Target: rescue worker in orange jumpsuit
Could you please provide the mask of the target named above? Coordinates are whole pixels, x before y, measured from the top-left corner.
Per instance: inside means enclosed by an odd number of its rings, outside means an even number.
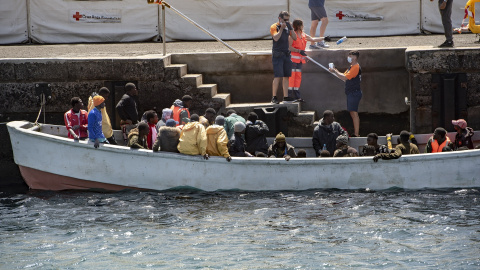
[[[301,97],[299,90],[301,84],[302,72],[301,74],[302,65],[305,61],[306,57],[305,49],[308,41],[315,42],[319,42],[324,40],[324,37],[313,38],[304,32],[303,31],[303,21],[299,19],[293,20],[293,28],[298,38],[295,40],[291,37],[289,37],[289,50],[291,51],[292,69],[292,73],[289,79],[288,96],[293,99],[297,102],[305,102]]]

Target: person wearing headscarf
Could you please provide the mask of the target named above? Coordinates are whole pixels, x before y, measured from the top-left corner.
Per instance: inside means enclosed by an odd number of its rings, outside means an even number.
[[[105,98],[99,95],[94,97],[93,96],[93,101],[94,107],[88,114],[88,135],[91,142],[94,142],[94,147],[97,148],[99,147],[100,143],[108,143],[108,141],[105,137],[102,130],[102,114],[100,110],[105,107]]]
[[[242,135],[245,133],[245,129],[246,127],[244,123],[239,121],[234,124],[233,129],[234,133],[231,137],[229,143],[229,152],[231,156],[244,157],[251,157],[254,155],[252,155],[246,151],[246,144],[244,139]]]
[[[285,135],[281,132],[280,131],[275,138],[274,143],[269,146],[267,154],[268,157],[279,158],[285,158],[286,161],[288,161],[292,158],[296,158],[297,156],[293,146],[287,143]]]
[[[352,147],[348,146],[348,137],[345,135],[339,135],[336,140],[336,144],[337,150],[335,150],[333,157],[358,157],[358,153],[356,149]]]
[[[158,130],[163,126],[165,126],[167,121],[168,120],[172,118],[173,111],[172,110],[168,108],[164,108],[162,111],[162,116],[160,120],[158,122],[156,126]]]
[[[455,151],[462,147],[466,147],[469,149],[474,149],[472,138],[474,134],[473,128],[467,127],[467,122],[463,119],[459,119],[457,120],[452,120],[452,124],[453,124],[455,129],[457,132],[456,136],[455,134],[454,149]]]

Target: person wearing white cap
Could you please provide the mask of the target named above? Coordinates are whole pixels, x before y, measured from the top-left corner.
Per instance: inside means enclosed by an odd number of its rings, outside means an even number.
[[[467,127],[467,122],[463,119],[460,119],[456,120],[452,120],[452,123],[457,133],[455,136],[454,149],[455,151],[459,149],[459,148],[466,147],[469,149],[474,149],[474,146],[472,140],[474,133],[473,129],[469,127]]]
[[[244,139],[242,135],[246,132],[245,131],[246,126],[244,123],[240,122],[236,122],[234,125],[234,133],[229,142],[229,152],[231,156],[244,157],[252,157],[252,155],[246,151],[246,144]]]

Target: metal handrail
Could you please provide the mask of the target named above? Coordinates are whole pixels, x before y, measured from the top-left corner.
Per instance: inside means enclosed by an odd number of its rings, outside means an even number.
[[[167,54],[166,53],[166,42],[165,33],[166,29],[165,24],[165,7],[169,8],[178,14],[178,15],[197,27],[198,28],[231,50],[241,57],[243,57],[243,54],[232,47],[222,40],[206,29],[200,25],[172,6],[166,2],[161,0],[148,0],[146,1],[150,4],[158,4],[162,6],[162,11],[163,33],[163,55]]]

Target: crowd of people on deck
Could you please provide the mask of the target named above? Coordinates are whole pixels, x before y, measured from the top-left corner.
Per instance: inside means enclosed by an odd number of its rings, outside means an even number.
[[[296,151],[294,146],[288,143],[285,135],[281,132],[277,134],[272,144],[268,144],[266,135],[269,131],[267,124],[260,119],[256,113],[250,112],[246,120],[233,110],[229,110],[225,115],[220,115],[212,108],[205,109],[205,115],[190,114],[190,107],[194,98],[188,95],[174,101],[171,107],[163,109],[161,119],[155,110],[150,110],[143,113],[140,121],[135,97],[139,92],[134,83],[127,83],[125,87],[126,92],[116,106],[116,110],[121,119],[120,123],[125,144],[132,149],[149,149],[155,152],[159,151],[180,153],[188,155],[200,155],[207,159],[211,156],[222,156],[229,162],[234,157],[265,157],[290,159],[307,157],[306,151],[302,149]],[[326,110],[313,132],[312,141],[316,157],[345,157],[372,156],[375,162],[381,159],[396,159],[404,155],[419,154],[418,144],[413,134],[407,131],[401,131],[395,149],[392,143],[392,134],[387,134],[387,145],[378,145],[378,135],[374,133],[368,134],[366,143],[359,151],[349,145],[349,134],[336,120],[332,111]],[[96,149],[101,144],[118,144],[113,132],[111,122],[105,107],[105,100],[109,98],[110,92],[107,87],[103,87],[89,97],[87,111],[83,110],[84,105],[80,97],[72,97],[71,102],[72,108],[64,114],[64,118],[68,137],[75,140],[90,140]],[[425,148],[425,153],[468,150],[474,148],[472,138],[474,132],[463,118],[451,122],[457,132],[453,143],[449,138],[445,129],[440,127],[435,129]]]

